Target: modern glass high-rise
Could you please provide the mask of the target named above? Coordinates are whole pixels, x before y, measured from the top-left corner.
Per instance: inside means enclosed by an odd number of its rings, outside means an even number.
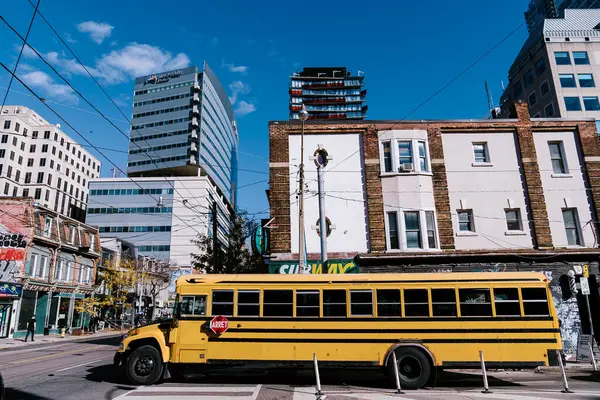
[[[365,104],[366,91],[364,87],[364,76],[360,71],[354,77],[351,72],[344,67],[309,67],[297,72],[292,76],[289,90],[290,96],[290,119],[298,119],[298,114],[304,104],[309,114],[309,119],[365,119],[368,106]]]
[[[228,203],[234,205],[237,182],[238,136],[232,105],[223,87],[214,73],[205,62],[201,72],[197,67],[190,67],[137,78],[135,82],[127,173],[129,177],[184,176],[208,176],[222,192]]]
[[[600,0],[530,0],[528,9],[525,13],[525,17],[529,33],[534,33],[536,30],[541,28],[546,18],[563,18],[565,9],[587,9],[600,8]]]

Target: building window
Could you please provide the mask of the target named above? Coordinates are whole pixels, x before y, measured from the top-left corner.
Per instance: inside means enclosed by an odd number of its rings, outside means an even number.
[[[75,227],[71,225],[69,225],[68,228],[68,242],[72,244],[74,243],[75,237]]]
[[[562,210],[563,217],[567,239],[568,245],[573,246],[582,246],[581,234],[578,216],[577,209],[573,208],[567,208]]]
[[[582,111],[581,104],[579,97],[566,97],[564,98],[566,110],[569,111]]]
[[[507,226],[507,231],[522,231],[522,222],[521,218],[520,209],[506,209],[505,214]]]
[[[595,87],[594,79],[592,74],[578,74],[578,76],[579,86],[583,88],[586,87]]]
[[[47,216],[44,219],[44,225],[43,236],[45,237],[49,237],[51,236],[52,226],[53,219],[51,217]]]
[[[412,168],[413,163],[412,154],[412,142],[408,141],[398,141],[399,162],[401,169],[404,165],[404,167],[411,166],[408,168]]]
[[[384,172],[392,172],[392,163],[391,146],[391,142],[383,142],[382,145],[383,145],[384,165]]]
[[[388,227],[389,237],[390,249],[399,249],[398,223],[397,216],[397,212],[388,212]]]
[[[529,95],[528,99],[529,105],[532,106],[536,104],[537,102],[537,97],[535,92],[533,92]]]
[[[25,197],[29,197],[29,189],[23,189],[23,193],[22,196]]]
[[[10,129],[11,121],[9,120],[5,120],[4,123],[4,129]]]
[[[10,185],[9,183],[5,183],[4,191],[4,195],[8,195],[10,190]]]
[[[40,200],[41,198],[41,188],[37,188],[36,190],[35,188],[35,193],[34,197],[36,200]]]
[[[537,75],[539,76],[545,72],[546,70],[545,60],[543,58],[539,60],[536,63],[535,67]]]
[[[15,131],[18,132],[19,132],[20,128],[20,125],[17,121],[15,124]]]
[[[515,98],[519,98],[519,97],[522,93],[523,89],[522,86],[521,81],[517,81],[514,86],[513,90]]]
[[[590,64],[587,52],[585,51],[580,51],[576,52],[573,52],[573,57],[575,65],[588,65]]]
[[[36,149],[36,145],[30,145],[30,149],[29,151],[30,153],[34,153]]]
[[[475,232],[472,210],[458,210],[459,231],[464,232]]]
[[[50,139],[50,136],[51,132],[49,131],[44,131],[44,139]]]
[[[27,184],[31,183],[31,181],[32,173],[28,172],[24,174],[26,175],[25,176],[24,183]]]
[[[422,248],[419,212],[417,211],[411,211],[409,212],[404,212],[405,231],[407,248]]]
[[[550,155],[553,171],[556,174],[566,174],[568,171],[565,163],[564,156],[563,146],[562,142],[548,142],[549,147]]]
[[[48,146],[49,145],[45,144],[43,146],[42,144],[41,152],[44,153],[48,152]]]
[[[418,141],[417,144],[418,148],[419,162],[419,170],[422,172],[428,172],[426,145],[425,141]]]
[[[574,74],[559,74],[559,78],[561,85],[561,87],[566,88],[574,88],[576,87],[576,83],[575,79]]]
[[[46,164],[46,158],[41,158],[39,162],[40,167],[44,167]]]
[[[530,87],[534,82],[534,78],[532,70],[531,69],[527,71],[524,78],[525,82],[525,87]]]
[[[481,142],[483,143],[473,143],[474,161],[477,163],[489,163],[489,158],[488,147],[486,142]]]
[[[9,135],[5,134],[3,135],[2,135],[1,139],[1,143],[8,143],[8,136]]]
[[[44,174],[43,172],[39,172],[37,176],[37,181],[35,181],[39,184],[42,184],[44,179]]]
[[[555,115],[554,112],[553,104],[551,103],[544,108],[546,118],[547,117],[552,117]]]
[[[586,111],[599,111],[600,109],[600,103],[598,97],[583,97],[583,101],[584,105]]]
[[[32,137],[33,139],[37,139],[38,137],[38,133],[40,132],[36,131],[33,131],[32,133]]]
[[[570,65],[571,63],[569,52],[556,52],[554,53],[555,57],[555,60],[557,65]]]

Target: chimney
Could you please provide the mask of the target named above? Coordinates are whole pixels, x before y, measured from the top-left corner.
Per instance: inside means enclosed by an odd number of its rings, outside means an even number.
[[[518,100],[514,105],[514,116],[521,122],[530,122],[530,117],[529,108],[527,103],[521,100]]]

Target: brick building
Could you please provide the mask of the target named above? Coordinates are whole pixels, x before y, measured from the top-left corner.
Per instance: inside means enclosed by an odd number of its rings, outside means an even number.
[[[304,164],[306,169],[305,207],[307,252],[312,274],[319,271],[319,238],[314,228],[318,217],[316,167],[309,159],[320,144],[332,158],[325,170],[326,214],[333,228],[328,239],[329,259],[336,260],[337,272],[373,272],[396,271],[419,272],[434,271],[541,270],[552,280],[556,303],[563,323],[566,348],[573,350],[580,324],[576,300],[562,301],[558,279],[572,265],[588,263],[595,275],[598,271],[598,207],[600,203],[600,148],[594,120],[531,119],[526,103],[516,103],[517,119],[437,121],[368,121],[312,122],[306,123]],[[270,231],[270,272],[291,273],[297,270],[298,236],[297,176],[299,161],[300,122],[270,122],[270,201],[272,224]]]

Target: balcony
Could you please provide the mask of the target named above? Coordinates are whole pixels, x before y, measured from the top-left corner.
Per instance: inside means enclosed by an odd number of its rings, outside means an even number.
[[[193,127],[197,127],[199,126],[199,122],[197,117],[194,116],[191,121],[192,128]]]
[[[199,115],[199,109],[198,105],[194,105],[192,109],[193,116],[194,115]]]
[[[197,140],[199,137],[196,129],[192,129],[190,133],[190,138],[194,140]]]
[[[195,165],[197,164],[197,160],[195,155],[191,155],[189,161],[190,165]]]
[[[193,86],[193,90],[196,92],[202,91],[201,90],[201,86],[198,82],[194,82]]]
[[[190,147],[190,151],[195,153],[196,151],[197,153],[197,144],[195,142],[191,142]]]
[[[199,93],[194,93],[193,96],[193,102],[195,103],[199,103],[200,99],[199,95],[197,94]]]

